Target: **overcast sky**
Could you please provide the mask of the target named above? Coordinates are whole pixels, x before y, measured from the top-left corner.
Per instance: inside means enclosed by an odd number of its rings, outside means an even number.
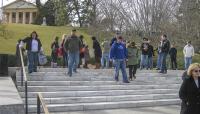
[[[17,1],[15,0],[0,0],[0,5],[2,5],[2,1],[3,1],[3,5],[6,5],[14,1]],[[34,0],[25,0],[33,3],[36,1]],[[44,2],[48,0],[46,0],[41,0],[41,2]]]

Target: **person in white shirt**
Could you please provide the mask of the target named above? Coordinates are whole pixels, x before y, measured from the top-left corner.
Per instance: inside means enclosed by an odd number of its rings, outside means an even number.
[[[37,35],[36,31],[33,31],[30,36],[31,37],[26,37],[26,38],[21,40],[20,46],[19,46],[20,48],[23,47],[23,44],[26,43],[26,47],[28,59],[28,71],[29,73],[36,72],[37,72],[38,58],[38,54],[41,50],[42,52],[42,45],[40,39],[38,37],[38,33]]]
[[[191,44],[191,41],[188,41],[186,46],[185,46],[183,50],[185,65],[185,69],[187,70],[189,66],[192,62],[192,58],[194,55],[194,48]]]

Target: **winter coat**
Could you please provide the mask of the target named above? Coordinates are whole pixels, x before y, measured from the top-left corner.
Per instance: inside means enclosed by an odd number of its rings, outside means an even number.
[[[127,50],[124,44],[122,43],[115,42],[112,46],[110,52],[110,59],[122,59],[120,60],[125,59],[127,58]]]
[[[182,84],[179,92],[179,96],[182,101],[181,108],[181,114],[200,114],[200,87],[198,89],[197,86],[193,78],[193,77],[190,76],[190,78],[185,79]],[[198,79],[199,83],[199,87],[200,85],[200,77]]]
[[[138,63],[138,52],[139,54],[137,47],[128,46],[127,50],[128,52],[128,60],[127,65],[137,65]]]
[[[26,50],[31,51],[32,49],[32,42],[33,38],[31,37],[26,37],[26,38],[22,40],[25,44],[26,42]],[[38,51],[40,51],[42,46],[41,42],[39,38],[34,39],[38,42]]]
[[[95,57],[100,57],[101,59],[102,55],[102,51],[99,43],[97,40],[93,40],[93,45],[94,53]]]
[[[165,39],[167,40],[162,41],[161,50],[162,53],[168,53],[170,49],[170,44],[169,40]]]

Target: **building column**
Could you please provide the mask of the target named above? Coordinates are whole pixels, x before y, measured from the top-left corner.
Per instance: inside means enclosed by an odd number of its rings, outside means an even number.
[[[16,12],[16,23],[19,23],[19,12]]]
[[[12,23],[12,12],[9,12],[9,23]]]
[[[25,24],[26,24],[26,12],[23,12],[23,19],[22,23]]]
[[[29,24],[33,23],[33,12],[29,12]]]

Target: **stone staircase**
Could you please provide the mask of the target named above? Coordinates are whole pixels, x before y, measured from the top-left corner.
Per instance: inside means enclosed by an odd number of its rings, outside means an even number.
[[[37,111],[37,101],[36,96],[39,91],[43,96],[48,108],[51,113],[75,111],[93,110],[102,109],[113,109],[124,108],[143,107],[152,106],[169,105],[180,104],[180,101],[178,97],[178,93],[180,85],[182,82],[181,77],[182,71],[168,71],[168,74],[160,74],[155,71],[146,70],[138,71],[137,76],[136,74],[137,79],[128,84],[122,83],[121,74],[120,75],[120,81],[116,83],[113,79],[113,69],[102,69],[98,70],[90,69],[79,69],[78,73],[74,73],[72,77],[67,76],[66,73],[67,69],[61,68],[41,68],[36,72],[30,74],[28,78],[28,94],[29,112],[34,113]],[[18,90],[22,98],[24,99],[24,87],[20,87],[20,72],[17,72],[16,78],[17,80]]]

